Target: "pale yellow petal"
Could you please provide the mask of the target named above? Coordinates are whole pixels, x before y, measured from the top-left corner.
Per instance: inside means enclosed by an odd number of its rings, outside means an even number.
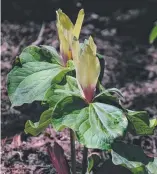
[[[79,60],[79,58],[80,46],[79,42],[76,37],[73,38],[72,47],[72,56],[73,58],[75,66]]]
[[[70,55],[69,54],[70,47],[68,42],[65,36],[64,35],[62,28],[59,23],[57,23],[58,37],[59,35],[60,45],[60,50],[62,57],[62,59],[65,66],[67,60],[68,60]]]
[[[61,9],[60,8],[57,12],[56,10],[57,16],[57,22],[61,24],[59,25],[62,25],[62,27],[68,30],[74,29],[72,28],[74,27],[73,24],[68,16],[64,13],[63,13]]]
[[[96,50],[97,50],[96,46],[92,37],[90,35],[89,39],[89,43],[90,47],[92,50],[94,55],[96,55]]]
[[[60,41],[60,43],[63,37],[63,30],[60,24],[61,23],[57,23],[56,27],[57,25],[58,36]]]
[[[78,40],[80,33],[82,25],[84,18],[84,11],[85,10],[81,9],[78,14],[78,16],[74,27],[73,34]]]
[[[96,86],[97,81],[100,73],[100,64],[98,58],[93,54],[93,50],[91,49],[90,45],[86,45],[80,58],[79,59],[79,63],[77,65],[77,77],[80,84],[83,88],[84,88],[91,86]]]
[[[66,47],[64,48],[69,50],[69,45],[67,40],[65,36],[64,35],[63,31],[60,25],[58,24],[57,23],[58,36],[59,36],[60,44],[64,47]]]

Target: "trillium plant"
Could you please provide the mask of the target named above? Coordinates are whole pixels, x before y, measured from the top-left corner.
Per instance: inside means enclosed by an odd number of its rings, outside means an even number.
[[[35,136],[39,134],[50,125],[57,131],[61,131],[67,128],[70,130],[71,144],[71,168],[68,172],[56,169],[58,173],[69,173],[76,174],[75,140],[84,146],[82,168],[82,174],[95,172],[95,158],[90,149],[98,149],[106,152],[110,154],[110,158],[103,161],[107,168],[103,173],[108,169],[108,160],[113,165],[122,166],[134,174],[155,174],[157,169],[157,158],[153,158],[146,155],[142,149],[138,146],[133,145],[126,143],[124,137],[128,131],[135,135],[152,135],[157,124],[157,119],[149,120],[149,114],[145,111],[134,111],[124,108],[121,102],[123,95],[117,88],[106,89],[101,84],[100,75],[102,72],[101,63],[102,56],[97,53],[97,47],[92,37],[87,38],[83,43],[79,43],[79,37],[84,17],[84,9],[79,11],[75,26],[71,21],[68,16],[59,9],[56,13],[57,15],[57,27],[60,44],[60,52],[58,53],[54,47],[43,45],[39,47],[35,46],[27,46],[16,59],[15,65],[8,75],[7,84],[9,97],[13,107],[22,105],[26,103],[31,103],[38,100],[49,108],[42,113],[39,122],[34,123],[29,119],[25,125],[25,132]],[[61,166],[53,164],[55,166]]]

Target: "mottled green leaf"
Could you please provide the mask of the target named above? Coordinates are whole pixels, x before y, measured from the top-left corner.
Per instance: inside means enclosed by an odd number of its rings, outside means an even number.
[[[128,110],[128,112],[127,117],[134,129],[136,133],[136,134],[141,135],[150,135],[154,133],[154,130],[156,125],[155,122],[153,126],[149,124],[153,124],[154,123],[150,123],[149,120],[149,116],[147,112],[145,111],[134,111]]]
[[[145,170],[144,166],[141,162],[129,161],[125,158],[124,158],[117,153],[112,150],[111,152],[112,156],[112,162],[116,165],[121,165],[125,167],[130,170],[133,174],[147,174]]]
[[[46,62],[29,62],[24,64],[23,63],[22,67],[15,66],[10,72],[8,75],[7,85],[8,89],[8,94],[12,104],[12,106],[19,106],[25,103],[31,103],[34,101],[42,101],[44,98],[45,93],[49,87],[50,87],[53,80],[55,79],[55,82],[59,82],[70,69],[68,68],[64,68],[59,65]],[[57,80],[56,76],[57,77],[59,78]]]
[[[19,106],[25,103],[31,103],[34,101],[42,101],[44,97],[45,93],[52,83],[59,83],[63,78],[67,72],[71,71],[75,68],[71,66],[67,67],[63,67],[57,63],[58,64],[54,64],[54,60],[59,60],[60,58],[57,52],[53,47],[47,46],[42,46],[42,48],[35,46],[27,46],[22,52],[16,60],[16,66],[12,69],[8,75],[7,83],[8,93],[10,100],[11,100],[12,106]]]
[[[121,165],[125,167],[130,170],[133,174],[146,174],[145,166],[144,163],[146,163],[146,165],[149,161],[140,147],[132,145],[129,145],[122,143],[117,144],[116,142],[115,146],[111,152],[112,158],[112,162],[116,165]]]
[[[76,78],[70,76],[66,76],[66,80],[65,80],[59,84],[52,84],[50,88],[47,91],[45,95],[44,100],[48,103],[50,107],[54,107],[58,101],[62,99],[67,96],[76,95],[81,96],[78,86]]]
[[[112,146],[112,152],[111,150],[112,160],[115,165],[121,165],[127,168],[134,174],[147,174],[146,170],[145,169],[145,165],[147,165],[152,159],[147,157],[144,153],[142,149],[138,146],[126,144],[121,142],[115,142]]]
[[[89,148],[107,149],[111,148],[111,144],[115,138],[120,137],[122,136],[127,127],[128,122],[126,118],[121,109],[111,105],[97,102],[87,105],[83,99],[77,96],[70,96],[63,99],[57,104],[52,117],[52,123],[56,130],[61,130],[66,127],[68,127],[72,129],[76,132],[77,136],[79,142]]]
[[[19,56],[21,64],[27,63],[30,62],[36,62],[40,61],[40,62],[42,61],[51,62],[51,58],[44,55],[42,52],[41,48],[36,46],[31,45],[31,46],[26,47]]]
[[[146,156],[143,150],[140,146],[129,144],[127,144],[123,142],[117,141],[119,142],[114,142],[112,145],[112,150],[113,150],[121,156],[125,158],[127,158],[127,160],[131,161],[135,161],[142,162],[140,163],[147,165],[150,160],[150,158]]]
[[[45,56],[50,58],[50,59],[53,63],[57,63],[61,65],[62,65],[61,58],[55,48],[51,46],[43,45],[41,47],[42,52]]]

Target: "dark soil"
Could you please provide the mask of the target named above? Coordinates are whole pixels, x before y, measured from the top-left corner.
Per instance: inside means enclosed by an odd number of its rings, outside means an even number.
[[[157,117],[157,50],[155,44],[151,46],[148,42],[149,32],[153,26],[154,17],[157,13],[152,16],[151,9],[153,7],[147,8],[143,7],[141,8],[133,7],[124,10],[116,9],[108,14],[97,13],[87,12],[83,28],[81,34],[81,41],[91,35],[93,36],[98,48],[99,53],[104,54],[105,66],[104,76],[102,83],[106,88],[113,87],[119,88],[122,92],[125,98],[124,104],[127,108],[135,110],[147,110],[151,118]],[[20,53],[23,48],[33,43],[37,40],[37,39],[42,26],[44,29],[42,38],[38,44],[52,45],[58,49],[58,39],[56,33],[55,21],[42,23],[33,21],[17,22],[3,20],[2,25],[1,66],[2,80],[1,78],[2,88],[1,92],[2,96],[2,140],[2,162],[1,166],[3,174],[43,174],[55,173],[55,169],[51,165],[51,163],[46,151],[46,143],[50,141],[53,145],[55,139],[64,149],[68,160],[70,156],[69,147],[69,140],[68,131],[66,130],[62,133],[55,133],[53,130],[53,136],[51,140],[46,137],[44,133],[37,137],[26,136],[23,132],[25,121],[29,119],[34,121],[39,119],[39,117],[44,108],[40,108],[40,104],[36,102],[29,105],[24,105],[18,108],[11,108],[11,105],[7,95],[6,82],[6,78],[8,73],[11,69],[16,56]],[[143,147],[146,153],[150,156],[157,155],[157,140],[156,136],[138,137],[134,137],[129,134],[128,137],[128,141]],[[77,142],[77,150],[78,172],[79,170],[82,157],[81,152],[82,146],[81,148]],[[14,143],[13,138],[16,134],[20,136],[19,144]]]

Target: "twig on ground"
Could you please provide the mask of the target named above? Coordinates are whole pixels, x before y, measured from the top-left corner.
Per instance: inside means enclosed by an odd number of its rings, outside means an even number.
[[[30,45],[39,45],[43,40],[43,34],[45,30],[45,23],[43,21],[41,28],[41,29],[38,36],[36,41],[35,41]]]

